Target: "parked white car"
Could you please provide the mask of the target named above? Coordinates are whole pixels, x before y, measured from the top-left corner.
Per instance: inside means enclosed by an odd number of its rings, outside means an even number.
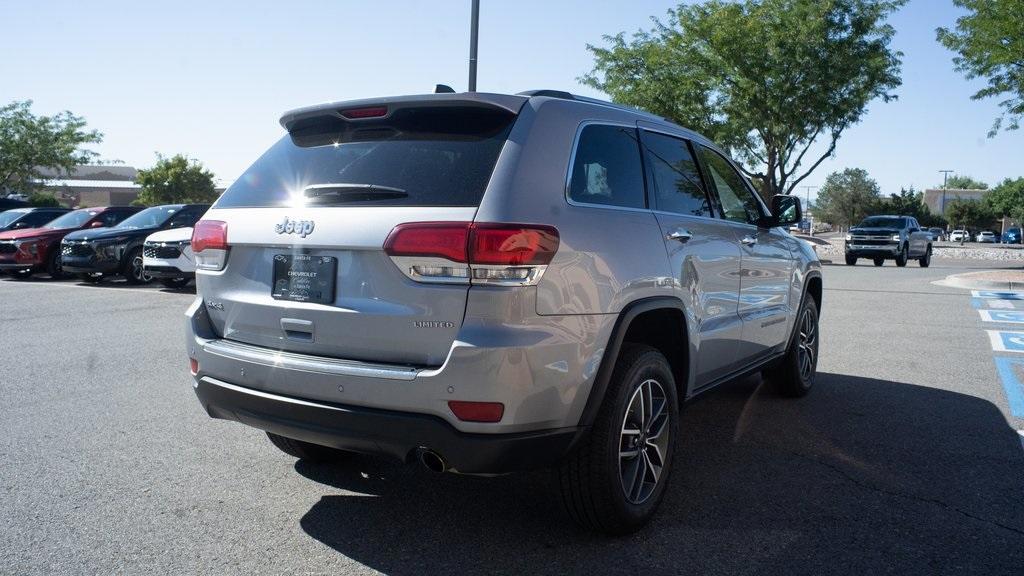
[[[145,274],[159,280],[165,287],[178,289],[185,287],[195,276],[195,264],[193,252],[191,247],[192,227],[178,228],[157,232],[147,237],[143,246],[143,263]]]
[[[949,241],[954,242],[968,241],[971,240],[971,236],[969,232],[965,230],[955,230],[950,233]]]
[[[995,243],[998,241],[995,233],[991,231],[983,231],[978,233],[976,237],[976,241],[980,243]]]

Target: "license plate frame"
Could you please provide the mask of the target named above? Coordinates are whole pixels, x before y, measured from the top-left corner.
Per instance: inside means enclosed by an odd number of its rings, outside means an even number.
[[[276,300],[325,304],[333,303],[335,296],[338,261],[336,257],[305,254],[275,254],[273,257],[271,295]]]

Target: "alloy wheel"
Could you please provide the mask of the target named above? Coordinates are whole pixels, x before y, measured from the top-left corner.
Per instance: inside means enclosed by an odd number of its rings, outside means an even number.
[[[817,324],[811,310],[805,309],[800,322],[798,349],[798,364],[801,381],[806,385],[813,376],[817,344]]]
[[[145,272],[142,256],[138,256],[133,259],[131,273],[134,279],[140,283],[149,283],[153,278]]]
[[[628,501],[633,504],[641,504],[648,500],[660,481],[669,445],[669,413],[665,391],[657,380],[647,378],[634,392],[628,403],[621,430],[619,454],[619,464],[622,489]]]

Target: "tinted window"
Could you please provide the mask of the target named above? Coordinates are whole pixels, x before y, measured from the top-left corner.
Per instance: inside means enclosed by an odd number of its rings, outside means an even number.
[[[761,212],[758,202],[744,182],[742,177],[723,156],[705,147],[699,146],[700,153],[708,172],[710,183],[718,197],[724,218],[735,222],[755,223],[761,216]]]
[[[635,208],[644,208],[646,204],[641,162],[636,130],[628,127],[601,125],[588,125],[581,131],[573,163],[573,169],[570,186],[570,198],[577,202]]]
[[[39,227],[53,220],[64,213],[62,212],[38,211],[34,211],[25,216],[23,219],[19,220],[19,223],[23,224],[27,227]]]
[[[449,109],[414,108],[396,111],[383,121],[363,120],[357,125],[338,118],[313,119],[292,127],[292,132],[274,145],[225,191],[216,204],[218,208],[233,207],[293,206],[306,204],[358,206],[478,206],[515,117],[489,110],[455,108]]]
[[[865,218],[859,225],[860,227],[871,228],[892,228],[899,229],[904,227],[904,219],[897,217],[877,216]]]
[[[53,220],[46,225],[47,228],[55,229],[72,228],[77,228],[83,225],[98,213],[94,210],[82,209],[69,212]]]
[[[161,226],[183,207],[179,205],[168,205],[148,208],[137,213],[118,224],[117,228],[133,229],[152,228]]]
[[[175,215],[167,225],[172,228],[183,227],[192,227],[201,217],[206,209],[204,208],[192,208]]]
[[[647,162],[655,189],[655,209],[686,215],[710,217],[711,213],[696,163],[690,152],[687,142],[678,138],[652,133],[644,133],[644,141]]]

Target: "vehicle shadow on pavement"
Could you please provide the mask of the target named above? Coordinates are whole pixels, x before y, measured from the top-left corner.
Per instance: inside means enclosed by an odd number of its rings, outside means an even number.
[[[457,573],[753,573],[757,574],[890,573],[1019,574],[1024,562],[1024,455],[1020,439],[995,405],[976,397],[927,387],[823,372],[809,397],[795,401],[774,396],[756,377],[732,383],[703,397],[684,410],[671,485],[658,515],[646,529],[630,537],[610,538],[578,531],[560,510],[551,476],[545,472],[493,478],[434,475],[419,468],[359,456],[339,465],[295,464],[299,474],[350,493],[323,497],[300,520],[307,534],[354,560],[387,574]]]

